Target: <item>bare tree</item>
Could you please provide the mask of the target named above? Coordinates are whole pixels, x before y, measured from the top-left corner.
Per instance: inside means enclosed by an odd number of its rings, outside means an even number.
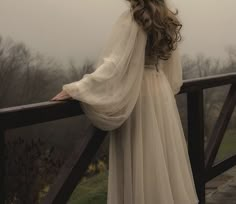
[[[227,48],[228,58],[225,62],[217,58],[207,57],[202,54],[198,54],[196,57],[192,58],[185,54],[182,58],[184,79],[198,78],[220,74],[232,72],[236,72],[236,48],[232,47]],[[224,86],[220,87],[206,89],[204,91],[204,106],[205,112],[204,110],[205,118],[205,141],[208,138],[214,126],[216,120],[218,116],[227,93],[229,86]],[[235,116],[231,119],[235,121]]]
[[[63,82],[67,80],[66,76],[65,71],[62,66],[57,63],[52,59],[44,57],[37,53],[33,53],[22,43],[17,43],[10,39],[4,40],[0,37],[0,107],[12,106],[37,102],[47,100],[51,97],[60,89]]]

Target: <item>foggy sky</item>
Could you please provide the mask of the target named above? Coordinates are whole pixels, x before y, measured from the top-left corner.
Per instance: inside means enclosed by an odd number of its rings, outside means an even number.
[[[111,26],[119,15],[128,8],[128,3],[124,0],[19,0],[0,0],[0,33],[3,37],[10,36],[15,40],[24,42],[33,50],[38,51],[45,55],[54,57],[64,62],[71,58],[81,64],[87,59],[96,59],[104,44],[109,34]],[[225,52],[225,47],[229,45],[236,46],[236,42],[235,38],[236,34],[236,15],[235,11],[236,5],[236,0],[175,0],[183,26],[183,41],[181,45],[181,53],[186,54],[195,55],[200,52],[204,53],[208,56],[223,57]]]

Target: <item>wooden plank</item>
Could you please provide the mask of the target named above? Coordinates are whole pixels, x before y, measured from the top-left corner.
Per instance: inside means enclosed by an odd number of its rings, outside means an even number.
[[[104,140],[107,133],[96,128],[91,126],[83,137],[83,141],[76,145],[73,153],[66,162],[61,169],[59,174],[56,180],[52,186],[48,194],[43,201],[42,204],[66,204],[76,186],[77,185],[87,169],[88,166],[97,152],[100,146]]]
[[[83,114],[83,110],[81,109],[80,102],[75,100],[68,100],[66,101],[60,101],[48,102],[32,104],[19,106],[15,107],[0,109],[0,121],[3,121],[6,128],[9,129],[26,126],[40,123],[45,122],[54,121],[54,120],[66,118],[75,116]]]
[[[187,96],[188,121],[188,150],[192,168],[196,189],[200,203],[198,204],[205,204],[205,190],[204,171],[205,173],[204,164],[204,117],[203,96],[203,90],[199,90],[197,91],[188,93]]]
[[[191,92],[196,91],[201,89],[212,88],[214,87],[226,85],[236,83],[236,72],[232,72],[232,73],[223,74],[210,76],[205,77],[197,78],[192,79],[184,80],[184,82],[179,93],[178,94],[184,93],[187,92]]]
[[[233,155],[226,159],[220,162],[219,162],[212,167],[206,172],[205,177],[205,182],[207,182],[219,175],[231,168],[235,166],[236,164],[236,155]]]
[[[32,125],[37,123],[46,122],[50,121],[82,114],[83,112],[79,105],[79,102],[76,100],[67,100],[65,101],[50,101],[39,103],[24,105],[19,106],[0,109],[0,120],[4,121],[8,125],[8,129],[20,127],[28,125]],[[232,73],[224,74],[205,77],[184,80],[180,91],[178,94],[195,91],[200,89],[207,88],[215,87],[229,84],[236,83],[236,73]]]
[[[0,204],[4,204],[5,202],[5,137],[4,130],[1,126],[0,129]]]
[[[207,170],[208,171],[211,167],[213,164],[215,159],[221,143],[222,143],[223,138],[231,117],[233,113],[236,103],[236,84],[231,85],[231,86],[218,118],[216,122],[213,130],[208,142],[207,141],[206,153],[206,157],[205,166]]]

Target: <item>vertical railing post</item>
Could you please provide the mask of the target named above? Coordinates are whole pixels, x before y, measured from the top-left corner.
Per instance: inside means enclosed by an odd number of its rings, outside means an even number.
[[[5,202],[5,135],[5,131],[4,129],[0,127],[0,204],[4,204]]]
[[[205,178],[204,155],[204,113],[203,94],[203,90],[198,90],[196,91],[187,93],[187,98],[188,120],[188,150],[190,158],[193,173],[196,189],[198,196],[199,200],[199,204],[205,204],[205,181],[204,176]]]

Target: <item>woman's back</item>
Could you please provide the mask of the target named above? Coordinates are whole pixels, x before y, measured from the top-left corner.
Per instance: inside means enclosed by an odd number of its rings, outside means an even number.
[[[110,38],[103,53],[98,61],[96,70],[92,74],[87,74],[79,81],[64,85],[62,89],[75,99],[79,100],[82,108],[87,116],[96,127],[109,131],[110,140],[109,155],[108,204],[197,204],[198,202],[185,139],[174,95],[178,93],[183,83],[181,62],[178,48],[171,50],[178,38],[173,38],[172,44],[168,46],[168,41],[160,47],[156,46],[147,55],[148,37],[147,31],[134,19],[136,11],[129,9],[122,14],[114,25]],[[156,71],[155,66],[146,64],[155,64],[158,60],[158,71]],[[164,43],[165,42],[154,37],[154,42]],[[154,0],[138,1],[131,2],[155,2]],[[163,59],[171,53],[167,60]]]

